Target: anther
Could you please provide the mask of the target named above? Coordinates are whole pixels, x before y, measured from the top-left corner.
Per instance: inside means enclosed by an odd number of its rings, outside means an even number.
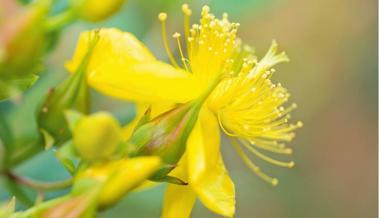
[[[288,167],[291,168],[293,168],[295,166],[295,162],[292,161],[288,163]]]
[[[175,38],[178,38],[182,35],[180,33],[176,32],[173,34],[174,39]]]
[[[209,6],[205,5],[204,7],[203,5],[202,11],[202,15],[204,12],[204,15],[209,13],[210,10]]]
[[[275,178],[274,179],[273,178],[271,182],[272,186],[277,186],[279,182],[279,180]]]
[[[163,12],[161,12],[160,14],[159,12],[158,19],[161,21],[165,21],[167,18],[167,14]]]
[[[188,4],[183,4],[182,7],[182,11],[185,15],[189,15],[188,16],[192,14],[192,12],[189,7]]]

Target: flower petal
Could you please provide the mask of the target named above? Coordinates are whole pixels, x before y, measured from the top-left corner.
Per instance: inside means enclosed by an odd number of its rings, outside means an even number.
[[[89,84],[96,89],[105,94],[122,99],[150,102],[155,102],[166,101],[183,103],[195,98],[200,94],[201,90],[195,88],[197,80],[189,73],[183,70],[175,68],[168,64],[158,61],[144,45],[139,41],[132,34],[115,29],[101,29],[99,32],[100,38],[91,56],[91,59],[87,67],[87,73]],[[80,36],[76,50],[71,61],[66,64],[67,69],[71,72],[75,71],[87,48],[89,38],[91,32],[84,32]]]
[[[177,218],[175,217],[185,218],[190,217],[190,215],[196,199],[196,196],[190,186],[183,186],[179,185],[169,184],[165,193],[163,210],[162,214],[162,218]]]
[[[99,204],[103,206],[111,205],[122,197],[128,192],[135,188],[143,182],[155,172],[161,165],[161,161],[159,157],[153,156],[148,157],[139,157],[128,159],[124,159],[113,161],[100,165],[94,165],[87,169],[77,176],[76,181],[79,181],[89,179],[97,181],[104,183],[102,190],[99,197]]]
[[[167,189],[165,193],[163,207],[162,218],[172,218],[176,217],[185,218],[190,217],[190,215],[196,199],[196,196],[192,189],[189,185],[185,186],[171,184],[167,184]],[[177,177],[184,181],[188,181],[187,164],[187,159],[184,154],[178,165],[169,175]]]
[[[190,136],[187,143],[187,148],[189,176],[189,183],[203,204],[208,208],[214,212],[229,217],[233,217],[235,210],[235,196],[234,185],[226,170],[221,156],[220,147],[220,136],[218,124],[216,118],[207,108],[203,108],[200,114],[199,119]]]

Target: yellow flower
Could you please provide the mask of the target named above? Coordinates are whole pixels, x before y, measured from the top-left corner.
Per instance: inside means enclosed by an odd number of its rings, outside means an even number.
[[[292,150],[283,145],[294,137],[293,130],[301,126],[301,122],[294,124],[288,124],[289,114],[296,106],[283,106],[289,98],[289,92],[279,84],[274,84],[270,79],[274,71],[272,68],[276,63],[289,61],[285,53],[277,54],[277,45],[274,41],[267,53],[260,61],[255,57],[252,49],[242,43],[237,36],[238,23],[230,23],[226,14],[220,19],[215,18],[207,6],[203,7],[199,24],[195,24],[190,27],[189,20],[191,11],[185,3],[182,8],[184,15],[184,31],[186,50],[183,49],[179,32],[172,35],[177,41],[181,64],[177,63],[167,41],[165,22],[168,14],[162,13],[158,15],[162,25],[163,42],[173,66],[159,61],[132,35],[115,29],[104,29],[100,31],[100,39],[87,69],[89,83],[98,90],[115,97],[136,101],[138,103],[152,103],[154,107],[159,102],[176,104],[195,100],[211,88],[212,92],[202,107],[197,122],[188,139],[185,153],[172,175],[189,182],[189,186],[168,185],[164,201],[163,217],[169,218],[178,217],[189,217],[197,196],[207,208],[222,216],[233,217],[235,210],[235,196],[234,185],[225,168],[220,151],[220,129],[229,136],[240,157],[256,175],[273,185],[277,184],[278,180],[267,175],[256,166],[247,155],[247,151],[266,161],[275,165],[289,168],[294,166],[293,162],[283,162],[274,159],[263,153],[268,152],[283,154],[291,154]],[[83,33],[79,40],[77,49],[71,61],[67,63],[67,67],[71,72],[75,69],[86,50],[88,33]]]

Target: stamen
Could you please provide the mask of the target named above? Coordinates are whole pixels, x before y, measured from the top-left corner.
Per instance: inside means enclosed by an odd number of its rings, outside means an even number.
[[[192,12],[189,7],[188,4],[183,4],[182,7],[182,11],[184,15],[184,26],[185,38],[187,39],[189,36],[190,17],[192,13]]]
[[[287,154],[289,155],[293,153],[293,150],[290,148],[286,148],[274,147],[266,145],[261,144],[251,143],[252,146],[265,150],[275,153],[282,154]]]
[[[294,167],[295,163],[292,161],[288,162],[284,162],[276,160],[263,154],[255,149],[247,142],[243,140],[241,140],[241,142],[247,149],[253,153],[258,157],[272,164],[277,166],[290,168]]]
[[[269,183],[274,186],[278,185],[278,181],[279,182],[277,178],[274,178],[269,176],[260,170],[259,167],[254,164],[244,152],[238,142],[233,139],[230,140],[235,149],[236,149],[237,153],[248,167],[258,176],[265,181]]]
[[[168,43],[167,38],[166,31],[165,22],[167,18],[167,14],[165,13],[161,13],[158,15],[158,19],[161,21],[162,27],[162,38],[166,52],[172,64],[177,68],[179,68],[178,64],[177,63],[174,58]]]
[[[218,119],[217,119],[221,128],[224,132],[226,134],[229,136],[234,137],[238,136],[237,135],[232,133],[226,129],[222,123],[221,114],[222,113],[217,113]]]
[[[180,41],[180,35],[181,37],[180,33],[176,32],[173,35],[174,38],[176,38],[178,46],[179,52],[180,52],[181,60],[187,72],[189,72],[189,69],[186,63],[186,59],[183,54]]]

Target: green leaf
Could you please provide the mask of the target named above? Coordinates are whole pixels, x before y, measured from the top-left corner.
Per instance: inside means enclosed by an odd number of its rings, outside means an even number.
[[[39,77],[38,76],[34,74],[29,74],[31,75],[23,75],[22,77],[8,80],[0,79],[0,101],[4,100],[17,95],[21,93],[30,87],[37,81]]]
[[[76,164],[74,163],[79,161],[75,152],[71,141],[69,141],[67,142],[55,152],[55,154],[58,159],[67,170],[72,176],[74,174],[76,170]]]
[[[45,150],[47,150],[51,148],[54,144],[54,139],[48,132],[43,129],[40,129],[41,134],[42,134],[45,146]]]
[[[34,203],[34,201],[30,199],[30,197],[22,188],[12,181],[8,179],[7,179],[5,184],[8,190],[21,202],[27,206],[32,206]]]

